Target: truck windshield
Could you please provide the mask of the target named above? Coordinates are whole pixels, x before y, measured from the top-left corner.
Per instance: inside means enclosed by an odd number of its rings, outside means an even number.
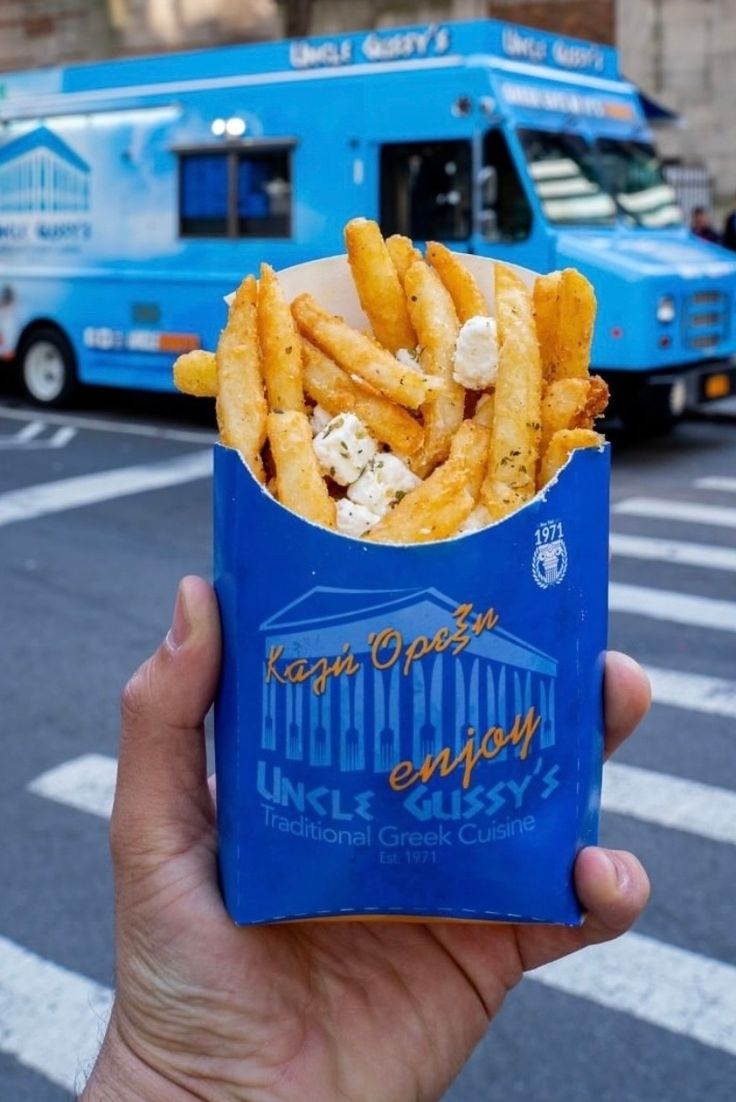
[[[682,224],[682,213],[678,207],[674,191],[665,179],[661,165],[652,146],[638,141],[601,138],[592,143],[580,135],[521,129],[519,135],[532,179],[546,216],[553,224],[592,225],[613,224],[618,217],[623,217],[627,222],[649,228],[659,228]]]
[[[651,228],[679,225],[683,224],[683,215],[678,205],[674,190],[666,180],[660,163],[652,146],[642,142],[607,139],[598,139],[595,144],[600,165],[601,177],[625,216],[636,224]]]
[[[546,216],[551,223],[569,225],[611,225],[616,221],[617,209],[614,200],[604,187],[596,163],[595,151],[585,139],[578,135],[525,129],[518,131],[530,173]]]

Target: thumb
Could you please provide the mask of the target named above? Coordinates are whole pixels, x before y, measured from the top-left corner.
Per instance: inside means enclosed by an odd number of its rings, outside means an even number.
[[[171,629],[153,656],[140,667],[127,684],[122,697],[122,730],[116,791],[111,823],[111,846],[117,873],[138,877],[213,835],[215,815],[207,783],[204,720],[214,697],[220,665],[220,632],[216,598],[209,584],[199,577],[184,577],[179,586]]]

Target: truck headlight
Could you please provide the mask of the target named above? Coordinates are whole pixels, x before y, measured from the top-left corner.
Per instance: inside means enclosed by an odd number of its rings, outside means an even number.
[[[663,295],[658,298],[656,313],[656,317],[659,322],[664,324],[672,322],[675,318],[676,314],[675,298],[671,295]]]

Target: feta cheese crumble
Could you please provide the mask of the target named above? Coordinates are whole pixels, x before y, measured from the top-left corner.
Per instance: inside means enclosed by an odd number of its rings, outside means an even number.
[[[361,472],[377,453],[377,444],[361,420],[352,413],[345,413],[332,418],[328,423],[313,439],[313,447],[322,473],[342,485],[348,485],[356,480]]]
[[[421,480],[397,457],[388,451],[375,456],[360,476],[347,490],[347,497],[355,503],[367,507],[381,517],[408,492],[418,486]]]
[[[318,404],[316,404],[312,411],[310,422],[312,430],[315,435],[322,431],[329,423],[332,418],[330,413]]]
[[[344,534],[357,537],[364,535],[380,518],[378,514],[373,512],[364,506],[353,502],[345,498],[336,501],[336,526],[338,531]]]
[[[454,361],[453,380],[469,389],[483,389],[495,383],[498,365],[498,343],[496,319],[488,317],[476,316],[467,320],[460,330],[456,344]]]

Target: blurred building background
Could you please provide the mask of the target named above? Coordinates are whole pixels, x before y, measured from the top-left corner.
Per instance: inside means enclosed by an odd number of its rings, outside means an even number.
[[[393,26],[407,23],[495,17],[619,46],[623,73],[679,116],[679,123],[657,130],[657,144],[663,157],[677,162],[704,164],[714,186],[716,204],[730,205],[736,196],[736,111],[732,108],[736,86],[736,0],[0,0],[0,70],[62,63],[86,59],[235,42]]]

